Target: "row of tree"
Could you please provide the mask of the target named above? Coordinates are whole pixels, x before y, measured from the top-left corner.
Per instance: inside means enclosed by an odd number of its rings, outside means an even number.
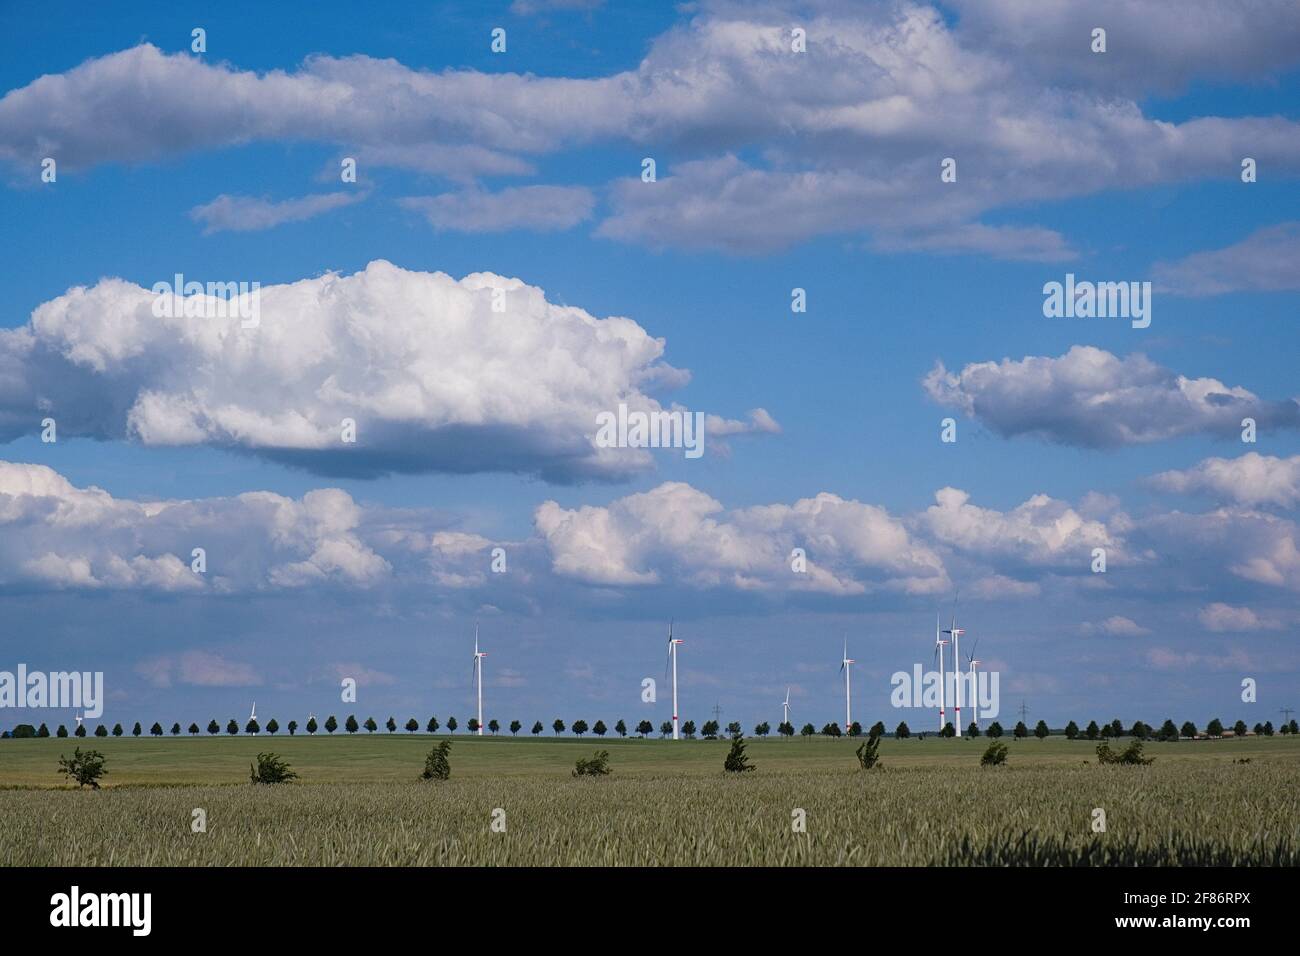
[[[1126,729],[1118,718],[1102,725],[1092,720],[1082,731],[1073,720],[1063,730],[1067,738],[1105,739],[1129,736],[1142,740],[1174,740],[1199,736],[1220,737],[1228,733],[1222,721],[1216,717],[1206,725],[1203,735],[1191,720],[1178,726],[1168,718],[1158,730],[1139,720]],[[610,730],[601,719],[590,725],[584,720],[575,720],[570,727],[557,717],[550,727],[556,736],[568,731],[580,737],[590,732],[603,738]],[[825,724],[819,731],[809,722],[798,731],[799,736],[860,737],[864,729],[856,720],[845,732],[836,722]],[[711,720],[700,725],[688,720],[681,725],[681,732],[688,740],[699,736],[712,740],[722,735],[719,721]],[[1296,720],[1275,728],[1271,721],[1254,724],[1253,733],[1262,736],[1300,733]],[[633,733],[644,738],[654,733],[654,724],[644,719],[631,730],[622,718],[612,728],[621,738]],[[1013,727],[1014,738],[1046,737],[1053,733],[1041,719],[1032,732],[1022,720]],[[342,726],[347,733],[356,733],[362,729],[374,734],[380,727],[372,717],[359,724],[355,716],[349,715]],[[264,731],[274,736],[282,728],[273,717],[262,727],[256,719],[248,721],[242,731],[248,735]],[[51,737],[46,723],[36,728],[22,723],[8,737]],[[332,714],[320,726],[312,716],[303,727],[310,735],[322,728],[331,735],[339,729],[339,722]],[[110,729],[100,723],[93,731],[94,737],[124,736],[125,730],[119,722]],[[1002,725],[994,720],[983,733],[994,740],[1006,734]],[[914,736],[906,722],[899,722],[892,736],[904,739]],[[777,733],[788,738],[797,734],[793,724],[786,722],[777,725]],[[1238,719],[1231,729],[1233,736],[1244,736],[1251,732],[1244,721]],[[214,718],[205,727],[209,736],[221,734],[223,727]],[[725,727],[726,736],[734,737],[742,733],[740,722],[732,722]],[[755,736],[767,737],[772,726],[764,721],[754,727]],[[239,723],[231,718],[223,728],[228,735],[240,734]],[[870,736],[884,736],[887,730],[880,720],[870,728]],[[443,726],[432,716],[423,729],[434,734]],[[485,729],[495,736],[502,728],[494,718],[485,723]],[[672,723],[664,720],[658,727],[661,738],[672,734]],[[420,730],[419,722],[411,717],[403,726],[409,734]],[[444,729],[454,734],[460,726],[455,716],[448,718]],[[981,737],[981,729],[973,721],[964,732],[971,737]],[[507,729],[515,736],[524,728],[520,720],[512,720]],[[156,721],[147,733],[157,737],[168,733]],[[398,731],[397,721],[390,716],[384,725],[389,734]],[[951,721],[938,734],[944,737],[956,736]],[[202,733],[198,723],[190,723],[186,732],[194,737]],[[470,717],[466,728],[472,733],[478,733],[478,720]],[[179,722],[172,724],[169,733],[176,737],[184,733]],[[79,737],[87,736],[86,726],[79,723],[72,735]],[[533,736],[545,732],[541,720],[531,726]],[[137,738],[145,732],[137,721],[129,733]],[[59,725],[54,735],[61,738],[70,736],[67,727]],[[291,736],[300,728],[294,719],[285,726]]]

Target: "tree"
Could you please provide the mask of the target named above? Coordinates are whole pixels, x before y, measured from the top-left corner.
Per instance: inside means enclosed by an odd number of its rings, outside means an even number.
[[[719,732],[719,725],[717,720],[709,720],[702,725],[701,732],[705,739],[716,739]]]
[[[1178,730],[1171,718],[1166,720],[1162,725],[1156,739],[1163,741],[1177,741],[1179,735]]]
[[[273,735],[277,733],[279,729],[279,725],[275,718],[271,718],[266,725],[267,734]]]
[[[1085,733],[1086,737],[1090,740],[1096,740],[1101,732],[1095,720],[1091,720],[1087,726]]]
[[[298,776],[283,759],[274,753],[266,752],[256,754],[256,764],[251,767],[250,779],[252,783],[271,785],[289,782]]]
[[[123,729],[121,723],[116,723],[114,727],[112,732],[114,737],[121,737],[123,734]]]
[[[1300,724],[1294,719],[1292,719],[1289,724],[1290,732],[1293,735],[1300,734]]]
[[[164,735],[164,730],[159,722],[155,722],[150,729],[150,735],[159,737]]]
[[[643,719],[636,725],[636,733],[643,739],[654,731],[653,725],[649,720]]]
[[[1100,734],[1103,739],[1109,739],[1113,734],[1112,724],[1106,723],[1101,726]]]
[[[1195,738],[1197,735],[1197,729],[1194,723],[1190,721],[1185,721],[1180,729],[1180,736],[1191,738]]]
[[[1223,736],[1224,730],[1222,722],[1219,718],[1214,718],[1207,724],[1206,731],[1207,735],[1214,737],[1219,737]]]
[[[359,725],[354,715],[349,715],[346,719],[344,726],[347,733],[354,734],[359,729]]]
[[[757,737],[766,737],[770,731],[770,726],[768,722],[764,721],[755,726],[754,732]]]
[[[681,732],[689,739],[693,739],[696,731],[696,726],[694,722],[688,720],[681,726]]]
[[[450,775],[450,766],[448,756],[451,746],[451,741],[444,740],[436,747],[432,749],[426,757],[425,766],[421,776],[422,780],[447,780]]]
[[[838,738],[842,736],[842,732],[837,722],[833,722],[823,726],[821,733],[826,736],[829,736],[833,738]]]
[[[976,722],[973,720],[966,730],[967,736],[974,738],[980,737],[980,731]]]
[[[218,722],[214,719],[209,722],[207,726],[207,732],[211,735],[215,735],[219,733],[220,729]]]
[[[258,722],[254,719],[250,719],[245,728],[245,732],[248,734],[255,734],[259,732],[260,726]]]
[[[373,733],[379,728],[373,717],[368,717],[363,725],[368,733]]]
[[[1234,735],[1238,737],[1242,737],[1246,735],[1248,731],[1246,723],[1242,720],[1237,720],[1234,725]]]
[[[65,725],[60,724],[56,731],[56,737],[61,738],[65,738],[69,735]]]
[[[981,766],[996,766],[1005,764],[1008,751],[1006,745],[1001,743],[995,739],[990,744],[981,758]]]
[[[565,730],[566,725],[562,719],[557,718],[553,721],[552,728],[556,737]]]
[[[794,735],[795,731],[793,724],[787,721],[788,722],[783,722],[778,725],[778,733],[788,739]]]
[[[132,733],[133,737],[140,737],[143,731],[140,722],[136,721],[133,726]]]
[[[404,729],[409,733],[417,732],[419,728],[419,723],[414,717],[410,717],[406,723]]]
[[[862,727],[859,721],[853,721],[848,730],[848,737],[855,738],[862,734]]]
[[[84,752],[77,748],[71,758],[60,755],[59,762],[59,773],[69,777],[78,784],[78,790],[88,785],[94,790],[101,789],[97,780],[107,772],[104,767],[104,755],[92,749]]]
[[[737,721],[733,721],[728,724],[726,730],[729,736],[734,737],[741,734],[742,730],[741,724]]]
[[[724,762],[724,770],[728,772],[746,772],[755,770],[755,766],[749,763],[745,753],[745,745],[743,737],[739,734],[732,736],[730,750]]]
[[[870,770],[880,765],[878,754],[878,748],[881,737],[873,734],[868,737],[867,741],[861,744],[855,752],[861,768],[865,770]]]
[[[397,725],[394,717],[390,716],[385,723],[385,727],[388,733],[392,733],[396,731]]]
[[[1111,723],[1111,732],[1113,737],[1118,738],[1124,736],[1124,730],[1123,725],[1120,719],[1116,718]]]
[[[592,758],[580,758],[576,761],[575,768],[572,773],[573,777],[588,776],[599,776],[608,775],[611,771],[608,765],[609,751],[602,750],[596,752]]]
[[[428,722],[426,728],[426,732],[431,734],[436,733],[440,725],[436,717],[431,717]]]
[[[487,728],[492,735],[496,735],[500,728],[499,722],[494,718],[488,722]]]
[[[478,732],[479,728],[479,722],[476,717],[471,717],[467,723],[467,728],[469,733],[474,734]]]
[[[1258,736],[1263,735],[1264,731],[1263,725],[1257,722],[1254,726],[1253,733]]]
[[[947,722],[941,730],[940,735],[945,738],[950,738],[955,736],[955,729],[952,722]]]
[[[84,724],[79,724],[74,732],[74,736],[80,738],[84,738],[87,732]]]
[[[883,737],[886,733],[886,729],[883,721],[878,721],[869,729],[869,736]]]
[[[994,721],[990,725],[987,731],[987,736],[995,740],[1004,735],[1004,730],[1000,722]]]
[[[1065,735],[1068,740],[1075,740],[1079,734],[1079,728],[1075,721],[1071,720],[1068,723],[1065,729]]]
[[[1274,727],[1271,721],[1266,721],[1263,728],[1263,734],[1267,737],[1272,737],[1274,734]]]
[[[181,728],[179,722],[173,724],[170,732],[172,736],[178,736],[181,732]]]
[[[538,735],[542,733],[544,729],[541,721],[539,720],[534,723],[531,729],[531,733],[534,735]]]
[[[102,724],[98,724],[95,731],[95,736],[100,737],[108,737],[108,729]]]
[[[661,738],[666,737],[672,733],[673,729],[672,723],[668,721],[663,721],[660,726],[660,734]]]
[[[603,737],[607,732],[607,728],[603,721],[598,719],[592,727],[592,731],[595,735]]]
[[[627,727],[623,719],[619,719],[614,728],[615,732],[619,734],[620,737],[626,737],[627,733]]]
[[[1018,721],[1013,731],[1014,737],[1018,739],[1024,738],[1028,736],[1028,729],[1023,721]]]
[[[39,738],[49,738],[50,733],[46,724],[43,721],[36,730],[35,736]]]
[[[810,738],[816,733],[813,723],[805,723],[800,731],[801,737]]]
[[[510,722],[509,729],[513,737],[522,729],[522,723],[516,719]]]
[[[228,722],[226,729],[228,735],[237,735],[239,731],[239,727],[236,721],[232,718]]]
[[[900,722],[895,731],[895,737],[898,739],[906,739],[910,737],[910,730],[905,722]]]
[[[1045,721],[1040,719],[1037,723],[1033,734],[1039,739],[1045,739],[1050,733],[1049,729]]]
[[[1139,740],[1146,740],[1152,736],[1152,728],[1143,721],[1138,720],[1134,722],[1131,729],[1131,733],[1133,737]]]
[[[291,737],[295,734],[298,727],[296,720],[290,720],[287,726],[287,729]]]
[[[336,719],[332,714],[326,720],[324,726],[327,732],[332,735],[338,729],[338,723]]]
[[[6,735],[15,739],[32,739],[38,736],[36,728],[30,724],[23,723],[15,726],[12,732],[6,732]]]

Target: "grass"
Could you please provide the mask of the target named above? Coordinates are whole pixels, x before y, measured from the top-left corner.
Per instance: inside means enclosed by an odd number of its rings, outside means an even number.
[[[1151,767],[1098,766],[1093,745],[1056,738],[1011,742],[1008,767],[980,769],[985,740],[882,741],[883,770],[861,771],[849,740],[750,740],[748,753],[758,770],[748,775],[723,774],[726,741],[457,738],[451,752],[452,778],[447,782],[417,783],[432,737],[377,734],[310,738],[94,739],[110,770],[101,793],[60,789],[56,757],[88,742],[66,739],[3,741],[0,749],[0,815],[0,865],[963,865],[1300,865],[1300,741],[1281,738],[1148,744]],[[258,750],[273,750],[287,759],[301,780],[278,788],[247,784],[249,766]],[[573,761],[598,749],[610,750],[611,777],[572,779]],[[193,809],[207,811],[207,833],[190,832]],[[1107,832],[1092,833],[1093,809],[1106,810]],[[506,833],[490,830],[493,809],[505,810]],[[792,832],[794,809],[806,811],[807,833]]]

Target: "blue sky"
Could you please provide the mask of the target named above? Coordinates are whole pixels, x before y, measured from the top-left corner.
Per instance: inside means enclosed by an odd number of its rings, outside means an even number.
[[[228,720],[255,698],[265,715],[469,716],[469,644],[476,619],[489,649],[487,713],[500,719],[665,719],[668,707],[640,703],[640,679],[661,676],[667,618],[683,637],[683,716],[775,721],[788,684],[797,721],[841,719],[838,649],[846,636],[857,665],[855,716],[929,727],[936,715],[889,707],[889,674],[931,660],[930,618],[962,589],[961,618],[1001,680],[1004,717],[1024,698],[1035,720],[1269,718],[1295,701],[1300,451],[1296,374],[1300,26],[1285,4],[1267,4],[1201,31],[1157,5],[1101,3],[1086,14],[1009,3],[608,5],[536,3],[393,5],[379,22],[340,8],[230,5],[217,15],[178,4],[0,13],[0,228],[8,338],[0,340],[0,601],[7,623],[1,666],[105,671],[109,720]],[[193,327],[149,322],[146,292],[178,272],[198,280],[261,282],[265,327],[215,348]],[[589,455],[593,413],[627,397],[647,408],[677,403],[724,421],[698,461],[667,451]],[[1070,273],[1097,282],[1154,282],[1152,321],[1044,318],[1042,285]],[[461,279],[477,272],[540,289],[499,325]],[[366,408],[344,475],[324,442],[340,387]],[[305,196],[346,203],[302,220],[274,222]],[[793,576],[789,548],[802,546],[823,576]],[[207,547],[214,569],[196,580],[188,569],[190,545]],[[362,683],[356,706],[337,701],[342,676]],[[475,318],[465,327],[430,303],[447,301]],[[406,472],[356,477],[396,455]],[[338,179],[343,156],[359,157],[357,184]],[[1258,441],[1243,445],[1238,421],[1258,417]],[[1259,704],[1239,702],[1244,677],[1259,681]],[[1104,577],[1088,570],[1097,545],[1112,558]],[[506,548],[509,571],[487,571],[493,546]],[[39,440],[45,414],[60,422],[56,444]],[[1106,53],[1088,51],[1095,25],[1108,28]],[[939,442],[940,419],[958,420],[956,443]],[[940,183],[940,160],[957,158],[957,182]],[[1258,160],[1258,182],[1240,181],[1244,156]],[[190,53],[190,30],[202,26],[208,51]],[[658,182],[639,181],[645,156],[656,159]],[[794,287],[807,290],[807,313],[790,312]],[[496,26],[507,29],[506,53],[488,48]],[[806,53],[788,46],[797,25],[808,31]],[[56,182],[40,181],[43,158],[57,160]]]

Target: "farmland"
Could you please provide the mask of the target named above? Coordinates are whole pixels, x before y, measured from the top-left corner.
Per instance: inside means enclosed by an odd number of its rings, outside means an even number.
[[[432,738],[420,734],[348,737],[42,740],[4,741],[0,751],[0,865],[896,865],[1025,864],[1164,865],[1300,864],[1300,741],[1281,737],[1147,744],[1151,767],[1097,766],[1091,744],[1055,738],[1009,742],[1010,759],[1004,768],[978,767],[986,740],[884,740],[881,770],[860,771],[849,740],[749,740],[756,773],[724,775],[725,741],[522,739],[455,739],[450,781],[422,784],[417,779]],[[68,790],[56,773],[58,756],[78,745],[104,752],[109,772],[101,792]],[[281,753],[301,776],[294,784],[267,788],[247,784],[249,764],[260,749]],[[573,761],[599,748],[610,750],[613,775],[600,779],[572,779]],[[206,811],[207,832],[190,831],[195,807]],[[1097,808],[1106,811],[1106,832],[1092,831]],[[496,809],[504,810],[505,832],[489,827]],[[796,810],[804,811],[807,832],[794,832]]]

